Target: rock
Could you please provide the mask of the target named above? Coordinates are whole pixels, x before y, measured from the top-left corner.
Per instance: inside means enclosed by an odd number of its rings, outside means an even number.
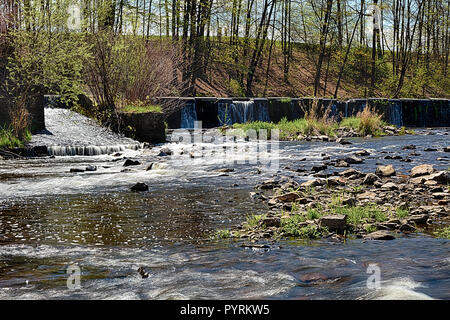
[[[343,233],[346,227],[346,222],[347,216],[345,215],[329,215],[325,216],[322,216],[319,220],[319,227],[325,227],[330,231],[339,233]]]
[[[434,193],[432,194],[433,198],[438,199],[442,199],[449,195],[448,193],[444,192],[436,192],[438,193]]]
[[[448,200],[439,200],[438,203],[438,205],[443,206],[447,206],[449,202]]]
[[[327,166],[325,165],[316,165],[318,166],[313,166],[311,169],[311,171],[317,172],[322,171],[327,169]]]
[[[160,151],[160,153],[164,153],[166,155],[171,155],[173,154],[172,150],[168,149],[170,148],[164,147],[166,148],[162,148]]]
[[[401,148],[404,150],[415,150],[416,148],[416,146],[412,144],[411,145],[407,145]]]
[[[281,219],[278,217],[267,217],[259,222],[259,226],[265,226],[269,228],[272,227],[276,227],[276,228],[280,227],[281,223]]]
[[[408,223],[422,224],[426,224],[429,217],[429,215],[427,214],[419,214],[415,215],[411,215],[411,216],[407,218]]]
[[[352,144],[352,143],[348,141],[343,139],[344,138],[340,138],[336,139],[336,142],[342,145],[348,145]]]
[[[363,184],[369,185],[373,185],[375,182],[380,180],[380,179],[377,175],[372,173],[368,173],[365,177],[363,181]]]
[[[428,175],[432,174],[435,170],[432,165],[427,164],[423,164],[421,165],[415,166],[415,167],[411,169],[411,174],[409,175],[413,178],[421,176]]]
[[[355,175],[360,176],[362,175],[361,172],[358,171],[352,168],[351,168],[349,169],[348,169],[339,173],[339,176],[348,177]]]
[[[372,200],[372,201],[376,199],[377,198],[377,194],[375,192],[367,191],[365,192],[357,195],[357,198],[361,200]]]
[[[405,223],[407,224],[402,224],[399,229],[402,232],[410,232],[415,231],[416,228],[413,225],[409,224]]]
[[[426,181],[424,177],[416,177],[418,178],[414,178],[410,179],[410,182],[415,185],[419,185],[424,183]]]
[[[371,154],[366,150],[361,150],[356,152],[355,151],[355,155],[360,156],[368,156]]]
[[[261,184],[256,187],[263,190],[269,190],[279,186],[279,181],[274,179],[270,179],[265,181]]]
[[[274,197],[278,200],[284,202],[293,202],[300,198],[300,197],[297,193],[293,192],[289,192],[291,193],[288,193]]]
[[[140,165],[140,162],[136,160],[126,159],[126,160],[123,165],[124,167],[131,166]]]
[[[97,166],[90,165],[86,167],[85,170],[86,171],[92,172],[97,170]]]
[[[426,180],[433,180],[439,183],[440,184],[449,184],[450,182],[450,171],[440,171],[430,175],[428,179],[427,177]]]
[[[392,176],[396,174],[394,167],[391,165],[387,165],[385,166],[378,166],[376,169],[376,170],[375,174],[379,176],[388,177]]]
[[[160,170],[165,169],[169,166],[168,165],[167,163],[158,162],[154,162],[156,163],[151,163],[147,168],[146,170],[148,171],[149,170]]]
[[[383,189],[390,190],[394,191],[392,190],[398,190],[399,188],[395,183],[391,182],[388,182],[384,184],[380,187]]]
[[[70,171],[70,173],[78,173],[85,172],[85,169],[79,168],[71,168]]]
[[[364,162],[364,160],[358,157],[354,156],[349,156],[345,158],[344,161],[350,164],[360,164]]]
[[[304,182],[299,186],[306,188],[311,187],[315,187],[320,186],[325,184],[325,180],[319,179],[315,179]]]
[[[446,147],[444,147],[443,150],[445,152],[450,152],[450,146]]]
[[[425,148],[424,151],[429,152],[438,151],[436,148]]]
[[[378,231],[376,231],[368,234],[363,237],[367,239],[378,240],[392,240],[396,238],[388,231],[382,230]]]
[[[349,167],[349,165],[346,161],[342,160],[338,160],[335,165],[335,167]]]
[[[235,170],[232,168],[222,168],[215,171],[225,173],[233,172]]]
[[[342,185],[340,186],[345,185],[347,184],[347,180],[343,177],[331,177],[327,179],[327,181],[328,185],[333,186]]]
[[[149,189],[148,185],[144,183],[139,183],[141,182],[137,183],[129,189],[131,189],[133,191],[148,191]]]

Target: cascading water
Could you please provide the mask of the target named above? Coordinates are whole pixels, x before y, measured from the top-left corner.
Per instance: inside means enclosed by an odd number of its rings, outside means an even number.
[[[46,130],[34,135],[30,144],[32,146],[47,146],[48,154],[56,156],[93,156],[97,155],[110,154],[129,149],[136,150],[143,147],[143,144],[131,139],[120,135],[100,126],[90,119],[78,113],[65,109],[45,108]]]
[[[267,122],[270,121],[268,106],[265,104],[257,104],[252,100],[248,101],[234,101],[230,104],[226,103],[219,103],[218,107],[218,111],[219,123],[222,125],[230,125],[236,123],[244,123],[252,121],[263,121]]]
[[[402,104],[399,102],[391,102],[389,106],[389,122],[394,125],[399,126],[403,126],[403,119]]]
[[[193,129],[195,124],[195,121],[197,121],[196,103],[187,103],[181,110],[181,128],[188,129]]]

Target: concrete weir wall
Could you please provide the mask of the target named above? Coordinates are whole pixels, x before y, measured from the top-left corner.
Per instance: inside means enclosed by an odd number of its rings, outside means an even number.
[[[211,128],[226,124],[239,123],[250,121],[264,121],[279,122],[283,117],[292,120],[304,117],[306,111],[310,109],[314,102],[314,98],[283,98],[279,97],[259,98],[223,98],[209,97],[181,98],[171,97],[169,98],[161,98],[161,102],[169,101],[173,104],[174,100],[179,105],[178,109],[167,116],[168,127],[172,129],[179,128],[194,128],[194,121],[202,121],[202,128]],[[397,126],[418,127],[450,127],[450,99],[383,99],[379,98],[359,99],[352,99],[345,101],[330,99],[320,98],[316,100],[320,107],[321,112],[329,108],[330,115],[338,120],[343,117],[355,116],[359,112],[369,105],[382,115],[384,120]]]
[[[141,142],[161,143],[166,141],[165,130],[164,115],[160,113],[123,113],[120,115],[124,126],[131,127],[134,132],[134,138]]]
[[[31,117],[31,132],[35,133],[45,129],[44,100],[44,95],[39,95],[34,98],[27,106],[28,111]],[[6,98],[0,98],[0,127],[8,126],[11,121],[9,113],[9,107],[11,103],[11,100]]]

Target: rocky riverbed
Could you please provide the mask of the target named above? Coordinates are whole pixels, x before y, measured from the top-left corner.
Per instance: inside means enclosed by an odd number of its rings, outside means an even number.
[[[375,172],[362,172],[353,168],[327,174],[319,173],[327,168],[326,164],[319,166],[313,166],[309,173],[319,177],[300,183],[286,176],[275,177],[255,186],[256,192],[250,192],[250,197],[267,205],[267,212],[249,216],[241,225],[230,230],[221,230],[215,236],[224,238],[230,237],[250,240],[254,243],[260,239],[307,238],[333,237],[339,239],[344,239],[349,235],[355,237],[378,240],[394,240],[397,233],[407,233],[436,228],[440,226],[448,226],[450,210],[449,204],[450,194],[450,171],[437,171],[432,165],[424,164],[413,167],[408,175],[397,173],[393,165],[378,166]],[[370,155],[368,151],[362,150],[343,160],[337,160],[332,165],[342,167],[342,163],[362,163],[364,155]]]

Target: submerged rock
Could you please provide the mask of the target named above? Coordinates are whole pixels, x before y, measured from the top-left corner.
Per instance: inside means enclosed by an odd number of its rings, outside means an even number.
[[[140,165],[140,162],[136,160],[128,159],[127,158],[123,165],[124,167],[131,166]]]
[[[129,189],[131,189],[133,191],[148,191],[149,189],[148,185],[144,183],[139,183],[141,182],[137,183]]]
[[[81,168],[71,168],[70,171],[70,173],[81,173],[86,171],[85,169]]]

